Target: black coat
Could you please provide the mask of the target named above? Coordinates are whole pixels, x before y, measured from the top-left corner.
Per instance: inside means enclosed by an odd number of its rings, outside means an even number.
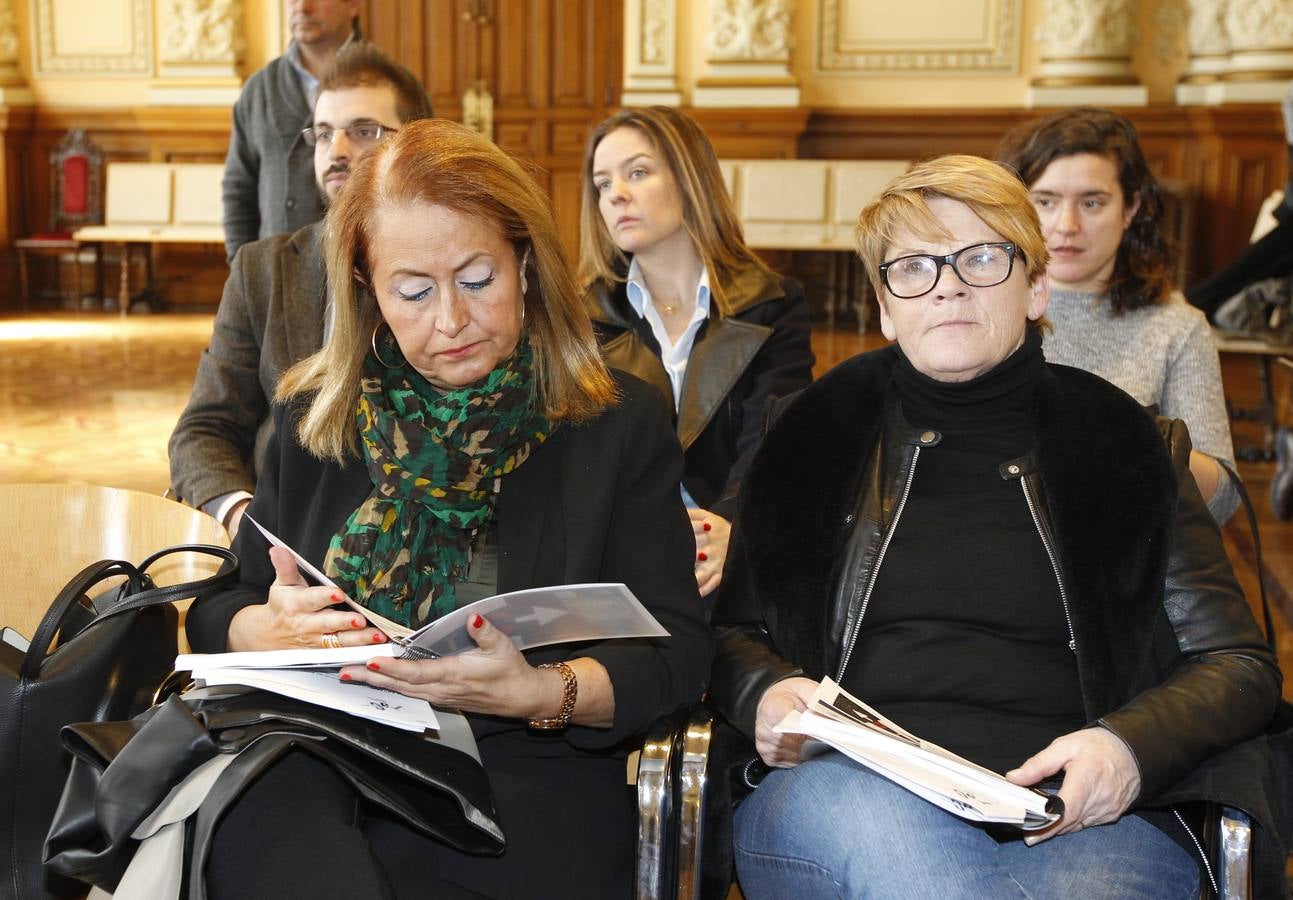
[[[730,518],[731,508],[715,506],[720,496],[735,495],[736,461],[758,443],[765,407],[770,398],[787,395],[808,385],[812,379],[811,321],[802,287],[794,279],[773,280],[752,266],[724,286],[732,314],[724,318],[712,302],[709,320],[701,326],[690,355],[674,426],[686,457],[682,484],[699,506]],[[655,386],[672,405],[673,389],[660,358],[662,353],[648,322],[636,314],[628,300],[625,282],[610,286],[598,282],[586,299],[608,364],[633,374]]]
[[[1232,574],[1215,525],[1188,471],[1189,441],[1180,422],[1169,428],[1171,451],[1155,422],[1128,396],[1095,376],[1066,366],[1045,367],[1033,416],[1037,449],[1012,467],[1038,499],[1038,518],[1056,552],[1056,569],[1072,615],[1076,657],[1087,721],[1101,723],[1122,737],[1135,755],[1143,777],[1139,806],[1160,806],[1201,799],[1217,800],[1252,812],[1271,860],[1279,830],[1263,778],[1272,768],[1262,732],[1279,701],[1280,674]],[[761,693],[777,679],[793,674],[834,677],[859,616],[855,589],[873,570],[918,445],[930,438],[895,417],[891,376],[897,350],[891,347],[846,361],[782,407],[745,476],[727,566],[714,613],[721,640],[711,693],[726,718],[748,736]]]
[[[498,592],[576,582],[624,582],[670,633],[670,638],[545,647],[527,654],[533,663],[587,656],[604,664],[615,690],[614,724],[609,730],[572,726],[558,736],[530,733],[521,723],[471,716],[483,760],[494,790],[509,848],[500,860],[471,858],[447,850],[440,854],[441,875],[492,897],[541,896],[548,889],[563,896],[611,897],[629,895],[637,833],[624,765],[633,738],[655,719],[701,697],[714,651],[689,561],[694,541],[677,489],[682,461],[658,393],[633,378],[616,373],[622,401],[589,423],[559,426],[528,461],[503,478],[495,512],[499,548]],[[265,468],[248,513],[304,556],[321,567],[330,540],[372,489],[365,463],[356,459],[343,466],[313,458],[293,438],[296,424],[291,409],[279,407]],[[274,576],[265,541],[253,527],[243,527],[233,545],[242,562],[241,583],[226,592],[199,599],[189,611],[186,629],[196,651],[223,652],[232,615],[246,605],[263,601]]]

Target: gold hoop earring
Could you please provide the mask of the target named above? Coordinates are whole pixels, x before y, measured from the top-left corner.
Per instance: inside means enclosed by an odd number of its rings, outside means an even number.
[[[373,355],[381,365],[389,369],[399,368],[400,364],[391,364],[381,357],[376,341],[377,334],[381,327],[386,323],[384,321],[378,323],[373,330],[370,343],[372,348]]]

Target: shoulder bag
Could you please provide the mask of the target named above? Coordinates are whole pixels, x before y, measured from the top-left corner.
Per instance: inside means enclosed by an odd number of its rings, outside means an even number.
[[[6,645],[0,659],[0,855],[11,860],[0,879],[0,896],[23,899],[83,895],[84,886],[47,874],[42,865],[42,845],[69,771],[69,760],[60,743],[60,729],[68,723],[125,719],[150,705],[155,690],[172,669],[177,651],[178,614],[172,603],[227,584],[238,577],[238,559],[230,550],[212,545],[183,545],[160,550],[138,565],[119,560],[105,560],[88,565],[64,587],[45,614],[25,652]],[[220,572],[207,579],[157,588],[147,570],[160,559],[179,552],[212,555],[225,562]],[[108,579],[124,576],[124,582],[90,600],[90,593]]]

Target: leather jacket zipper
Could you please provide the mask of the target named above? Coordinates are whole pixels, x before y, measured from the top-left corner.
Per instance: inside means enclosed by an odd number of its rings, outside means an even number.
[[[1040,518],[1032,492],[1025,477],[1020,477],[1020,481],[1029,511],[1049,559],[1057,582],[1069,637],[1068,649],[1072,652],[1076,652],[1076,640],[1064,582],[1060,572],[1052,541]],[[1012,465],[1007,468],[1012,475],[1017,474],[1017,466]]]
[[[1218,899],[1222,896],[1212,867],[1208,857],[1199,839],[1187,824],[1179,811],[1176,807],[1172,807],[1173,814],[1190,838],[1198,854],[1205,872],[1214,894]]]
[[[915,469],[920,455],[921,446],[915,446],[904,487],[889,527],[886,532],[860,602],[856,592],[850,605],[858,606],[858,613],[844,646],[844,655],[835,677],[836,682],[842,681],[843,674],[851,657],[865,612],[888,547],[895,532],[913,482]]]

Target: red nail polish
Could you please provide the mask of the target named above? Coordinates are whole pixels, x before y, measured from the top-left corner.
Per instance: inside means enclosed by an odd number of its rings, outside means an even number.
[[[370,670],[380,672],[380,668],[378,664],[374,661],[368,661],[367,666]]]
[[[333,593],[330,598],[332,602],[338,604],[343,602],[342,598],[339,594]]]
[[[482,627],[484,623],[483,618],[478,614],[474,614],[471,621],[471,626],[478,629]]]
[[[706,553],[702,552],[697,554],[697,559],[702,562],[707,561],[708,557]]]
[[[353,678],[347,673],[341,673],[339,677],[341,681],[349,682]]]
[[[362,620],[355,618],[351,618],[351,627],[355,629],[362,627]]]
[[[711,531],[711,524],[706,521],[703,525],[703,531],[707,532]]]
[[[372,641],[375,643],[380,643],[384,642],[385,638],[384,634],[377,632],[372,637]]]

